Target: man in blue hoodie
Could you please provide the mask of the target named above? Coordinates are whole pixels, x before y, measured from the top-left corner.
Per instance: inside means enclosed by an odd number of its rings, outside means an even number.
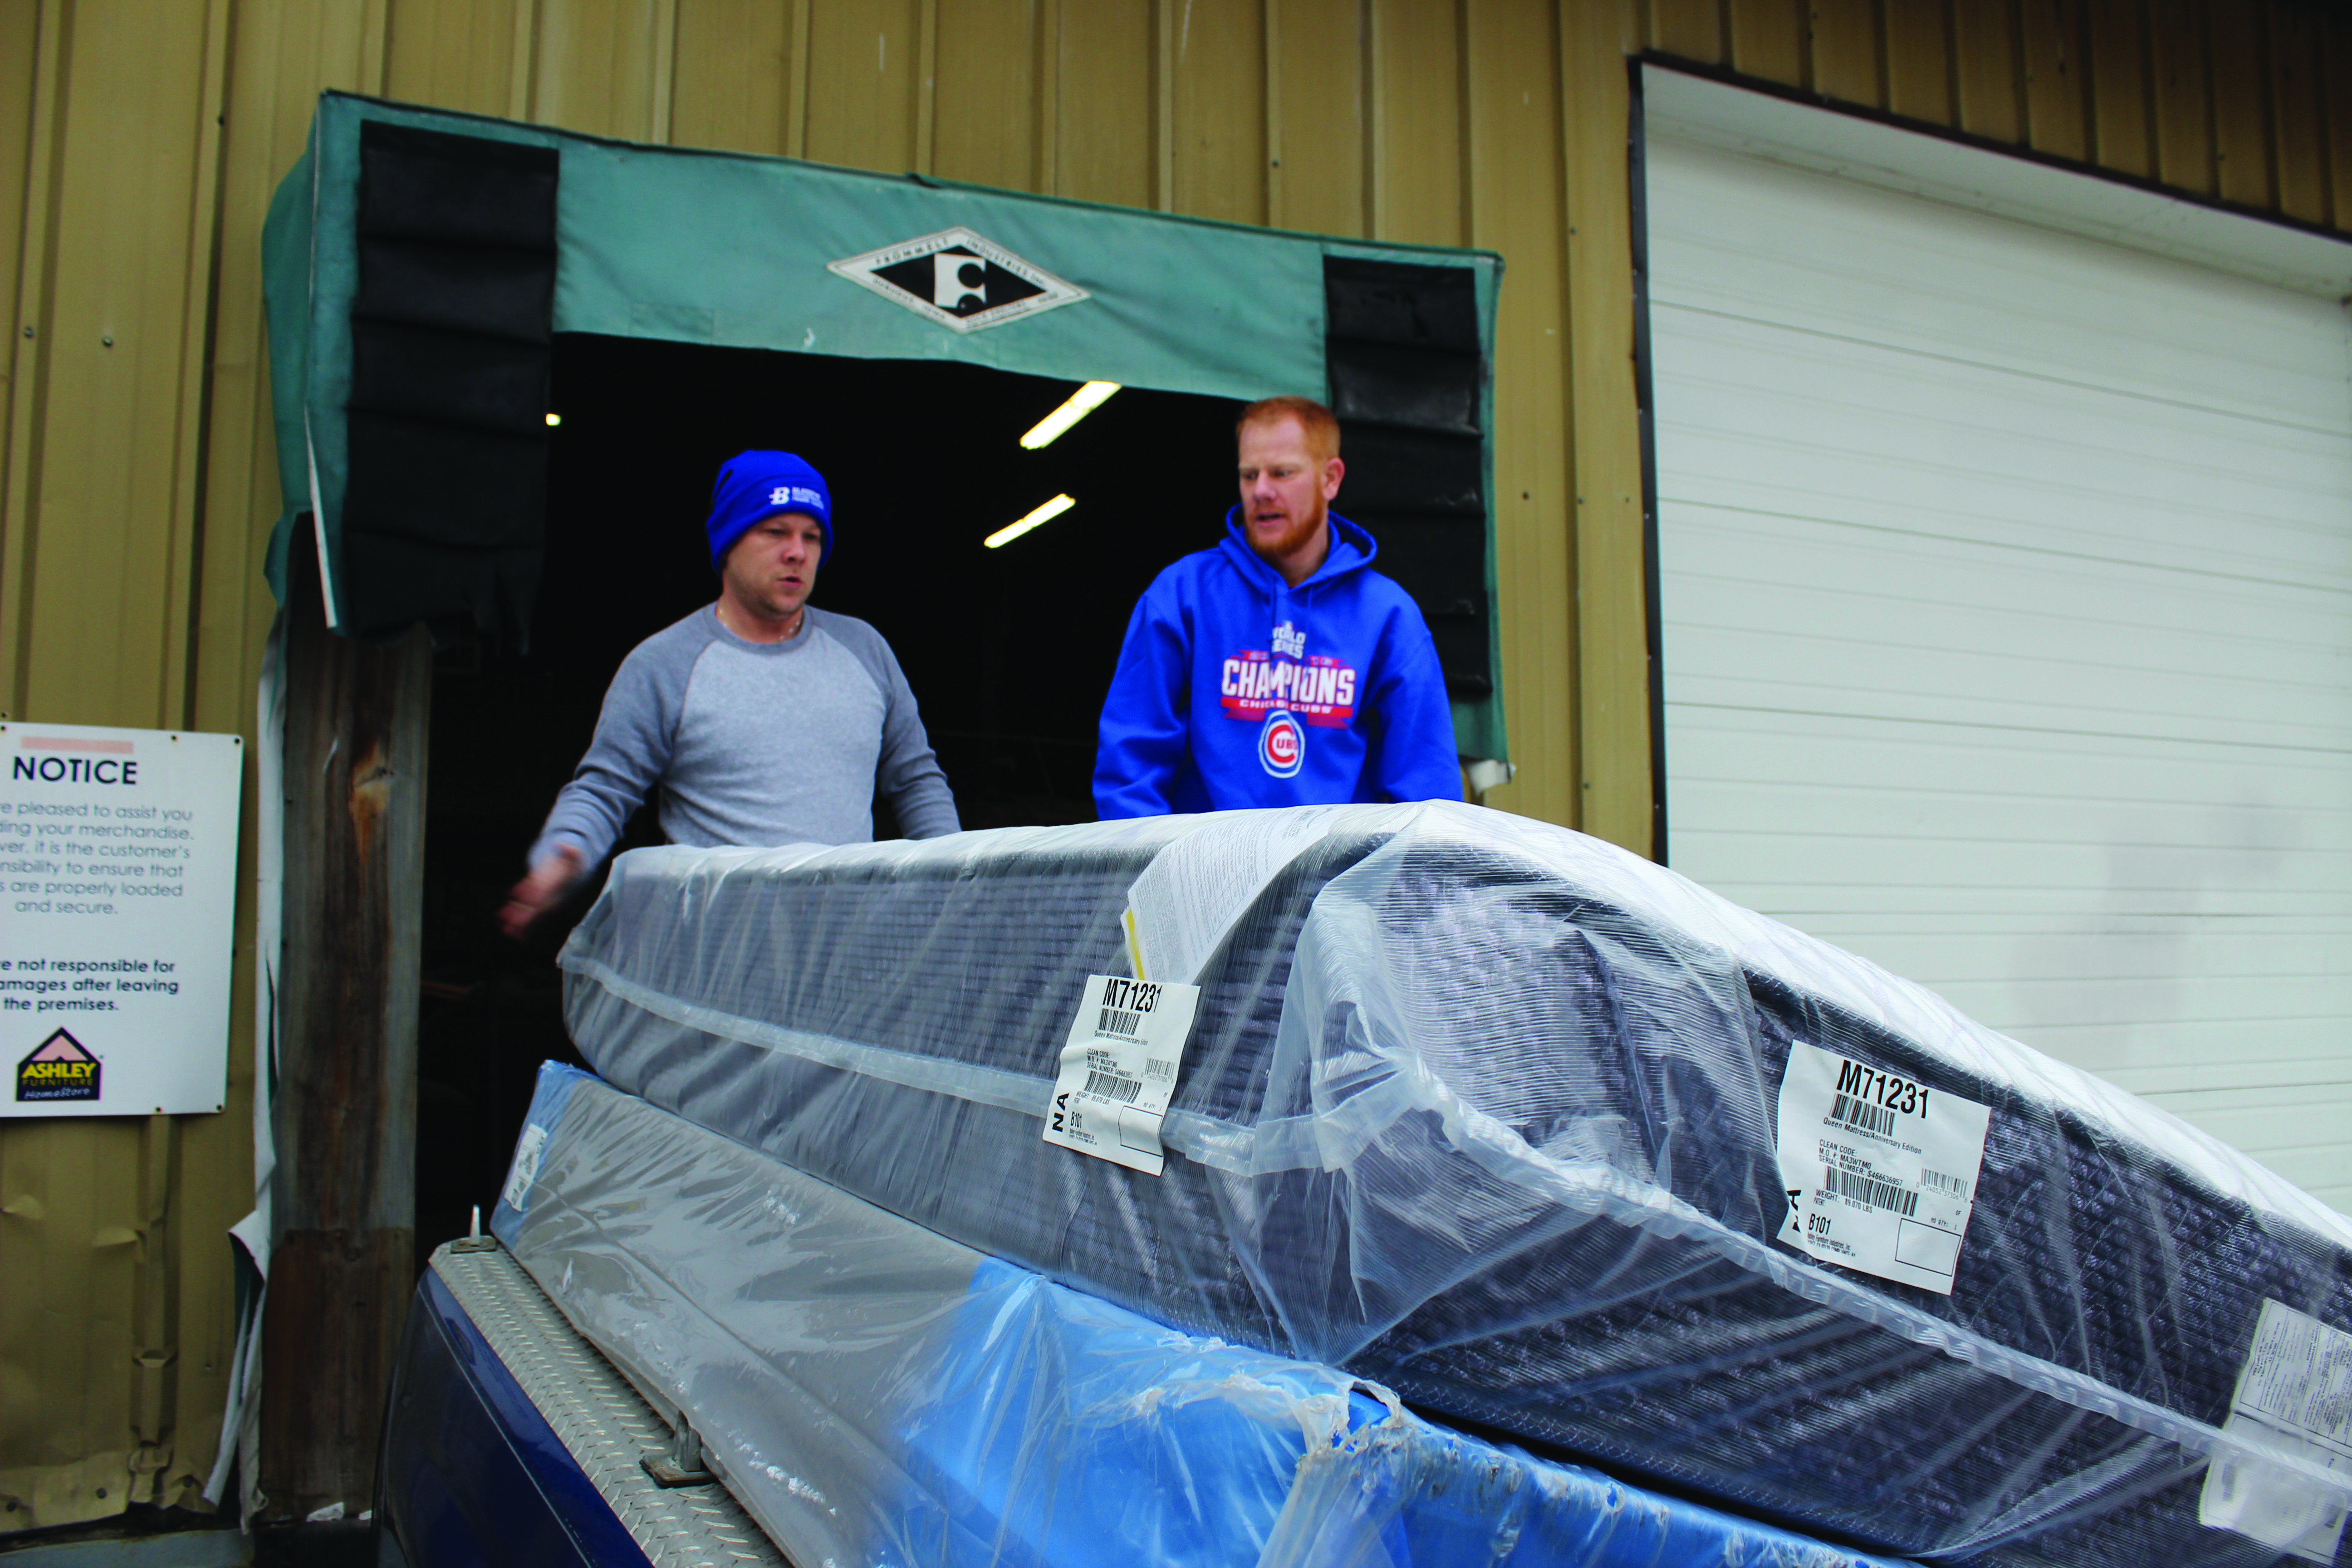
[[[1415,604],[1397,584],[1371,568],[1377,546],[1364,529],[1328,510],[1344,473],[1337,419],[1321,405],[1302,397],[1275,397],[1246,407],[1236,425],[1240,503],[1227,514],[1227,538],[1164,569],[1135,605],[1100,721],[1093,794],[1102,819],[1244,807],[1462,798],[1448,701],[1433,639]]]

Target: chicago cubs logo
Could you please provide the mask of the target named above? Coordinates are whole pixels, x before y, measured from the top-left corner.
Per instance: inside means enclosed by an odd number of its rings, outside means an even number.
[[[1270,776],[1286,778],[1296,775],[1304,764],[1305,731],[1287,710],[1276,710],[1270,712],[1258,738],[1257,751],[1262,766]]]

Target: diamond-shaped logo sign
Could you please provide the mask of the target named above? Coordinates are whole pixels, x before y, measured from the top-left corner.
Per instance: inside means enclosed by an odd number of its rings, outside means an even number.
[[[828,269],[956,332],[970,332],[1087,299],[1089,293],[962,227],[955,227],[827,264]]]

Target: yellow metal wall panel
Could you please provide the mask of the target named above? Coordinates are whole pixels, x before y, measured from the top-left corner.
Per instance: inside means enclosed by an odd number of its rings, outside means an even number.
[[[2273,0],[2268,11],[2276,205],[2286,216],[2312,224],[2328,224],[2332,217],[2325,132],[2325,106],[2321,92],[2321,66],[2324,29],[2318,16],[2301,5]]]
[[[1176,0],[1161,33],[1172,92],[1171,180],[1172,210],[1244,224],[1265,223],[1268,168],[1265,17],[1260,0]]]
[[[1365,234],[1366,153],[1365,8],[1360,0],[1273,0],[1276,24],[1276,67],[1280,87],[1277,154],[1280,163],[1281,210],[1272,216],[1276,226],[1328,234],[1356,236]]]
[[[1845,102],[1874,108],[1885,108],[1878,0],[1812,0],[1806,24],[1811,55],[1810,85],[1815,92]]]
[[[2155,84],[2156,176],[2164,183],[2196,195],[2210,195],[2215,192],[2214,154],[2209,93],[2206,7],[2200,0],[2147,0],[2151,17],[2152,74]]]
[[[131,1427],[134,1444],[128,1461],[131,1496],[152,1502],[173,1458],[171,1445],[177,1406],[176,1344],[179,1247],[172,1199],[177,1184],[179,1117],[154,1114],[145,1119],[139,1142],[136,1222],[139,1242],[133,1252],[129,1365]]]
[[[2089,0],[2086,19],[2088,77],[2092,103],[2092,160],[2104,168],[2141,178],[2152,175],[2153,166],[2146,7],[2138,0]]]
[[[36,145],[47,140],[37,134],[37,109],[47,93],[37,93],[37,63],[51,58],[54,24],[45,28],[39,0],[0,0],[0,300],[6,302],[7,316],[0,335],[0,520],[21,502],[8,481],[10,444],[19,412],[30,416],[34,369],[44,346],[21,333],[37,302],[32,292],[19,294],[26,261],[38,272],[41,257],[27,254],[27,241],[41,235],[42,226],[28,224],[31,194],[47,186],[46,173],[37,177],[34,162]],[[0,521],[0,712],[7,711],[14,696],[12,673],[18,661],[14,653],[21,628],[21,600],[5,588],[22,574],[24,539]],[[16,395],[22,387],[26,400],[22,410],[16,407]]]
[[[2223,199],[2254,207],[2273,207],[2276,200],[2268,130],[2268,79],[2264,9],[2259,4],[2249,3],[2217,6],[2208,14],[2216,190]]]
[[[2019,12],[2027,141],[2035,150],[2057,157],[2082,161],[2089,157],[2091,146],[2084,60],[2084,0],[2023,0]]]
[[[1739,72],[1770,82],[1800,87],[1807,85],[1810,8],[1805,0],[1726,0],[1725,12],[1729,37],[1729,65]],[[1561,0],[1570,16],[1563,18],[1563,26],[1588,25],[1609,7],[1610,0]]]
[[[2338,231],[2352,232],[2352,26],[2339,21],[2331,23],[2319,56],[2333,224]]]
[[[1039,0],[961,0],[939,10],[932,171],[943,177],[1015,189],[1038,188],[1041,122],[1038,80],[1041,50]]]
[[[9,707],[21,716],[139,726],[176,721],[180,700],[172,677],[185,651],[171,646],[185,608],[171,604],[175,576],[183,583],[194,521],[174,504],[184,414],[193,423],[199,411],[181,408],[186,320],[204,285],[199,195],[209,185],[201,170],[205,8],[79,5],[61,58],[44,293],[43,408],[27,433],[39,452],[39,474],[6,522],[26,538],[25,573],[12,587],[37,605],[79,604],[79,614],[27,615]]]
[[[1463,85],[1457,5],[1439,0],[1374,0],[1371,10],[1375,67],[1372,99],[1377,117],[1372,178],[1373,233],[1380,238],[1448,246],[1464,244]]]
[[[130,1497],[135,1265],[142,1244],[138,1176],[142,1122],[134,1118],[99,1121],[10,1121],[0,1137],[0,1244],[28,1265],[0,1271],[0,1500],[16,1500],[16,1508],[0,1516],[0,1529],[41,1528],[120,1513]]]
[[[815,160],[896,174],[917,168],[918,76],[916,71],[922,11],[918,0],[806,0],[810,5],[806,155]]]
[[[1570,484],[1571,426],[1567,401],[1568,223],[1558,16],[1549,0],[1469,0],[1471,243],[1501,251],[1508,267],[1498,303],[1494,390],[1496,426],[1493,488],[1501,641],[1501,683],[1519,778],[1486,797],[1497,807],[1569,824],[1578,820],[1576,635],[1571,615],[1576,569]]]
[[[1949,0],[1884,0],[1883,10],[1886,68],[1886,108],[1895,114],[1938,124],[1949,124],[1953,119]]]
[[[790,96],[793,6],[786,0],[678,0],[671,137],[678,144],[775,155],[785,152],[787,103]]]
[[[1954,0],[1953,49],[1955,65],[1957,128],[1997,141],[2021,141],[2024,128],[2021,91],[2021,64],[2014,14],[2007,5],[1986,4],[1984,0]]]
[[[1589,832],[1646,853],[1651,846],[1650,694],[1639,424],[1631,352],[1633,312],[1629,174],[1623,145],[1630,109],[1625,56],[1637,37],[1629,5],[1595,2],[1569,9],[1562,18],[1560,74],[1565,105],[1569,242],[1568,403],[1570,418],[1575,596],[1552,613],[1572,610],[1577,636],[1579,807],[1569,820]]]
[[[1706,64],[1720,64],[1724,51],[1722,0],[1648,0],[1645,41],[1648,47],[1663,54]]]
[[[516,35],[514,0],[389,0],[385,58],[385,94],[395,99],[478,113],[508,114]]]
[[[541,0],[532,119],[573,130],[625,139],[660,142],[668,140],[669,123],[661,112],[669,96],[666,71],[670,6],[662,0]]]
[[[57,193],[65,128],[61,109],[70,57],[72,9],[58,0],[41,5],[29,85],[19,238],[16,329],[9,339],[11,374],[6,446],[11,464],[0,481],[0,712],[27,718],[25,687],[34,626],[31,582],[42,450],[39,438],[46,426],[48,372],[54,342],[48,297],[56,271]]]
[[[1055,56],[1056,194],[1077,199],[1142,207],[1154,205],[1158,132],[1156,54],[1157,8],[1152,0],[1063,0],[1056,36],[1048,45]]]

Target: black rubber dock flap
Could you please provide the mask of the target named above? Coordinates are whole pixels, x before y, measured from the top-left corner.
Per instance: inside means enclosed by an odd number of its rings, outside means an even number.
[[[1414,264],[1326,256],[1327,363],[1331,405],[1342,423],[1347,475],[1338,510],[1370,529],[1381,548],[1377,564],[1414,596],[1433,631],[1450,694],[1460,700],[1484,697],[1495,689],[1488,581],[1484,411],[1488,368],[1481,351],[1475,275],[1466,266]]]
[[[523,646],[540,577],[546,506],[546,419],[555,268],[559,154],[554,149],[367,121],[362,127],[358,234],[359,281],[353,306],[349,484],[344,512],[346,628],[359,637],[395,636],[422,620],[441,642]]]

